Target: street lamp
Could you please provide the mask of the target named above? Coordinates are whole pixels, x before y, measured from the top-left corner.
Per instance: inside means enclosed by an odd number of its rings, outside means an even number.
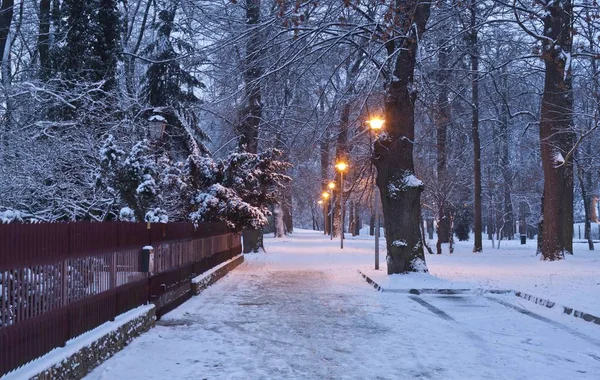
[[[382,119],[377,117],[375,117],[367,121],[372,131],[381,131],[383,128],[385,122],[386,121]]]
[[[329,212],[330,216],[330,240],[333,240],[333,232],[334,222],[333,224],[334,218],[334,208],[333,195],[333,191],[335,188],[335,182],[332,181],[328,183],[328,187],[330,191],[331,196],[330,199],[330,208]]]
[[[344,231],[344,202],[343,191],[344,187],[343,176],[344,171],[347,169],[348,165],[343,162],[338,162],[335,167],[339,170],[340,174],[340,202],[341,212],[340,235],[340,248],[343,249]]]
[[[161,140],[166,128],[167,121],[164,116],[159,113],[155,112],[148,120],[149,134],[151,139],[155,141]]]
[[[375,269],[379,271],[379,239],[380,229],[379,206],[379,198],[378,189],[375,178],[374,182],[375,186],[374,195],[375,193],[374,215],[375,213]],[[375,133],[376,137],[382,131],[385,121],[377,117],[374,117],[368,121],[371,130]],[[373,144],[370,144],[372,149]]]

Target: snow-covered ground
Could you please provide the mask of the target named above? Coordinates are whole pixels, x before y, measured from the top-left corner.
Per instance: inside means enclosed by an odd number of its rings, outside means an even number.
[[[206,291],[165,316],[154,329],[133,341],[131,345],[90,374],[91,379],[456,379],[597,379],[600,372],[600,327],[571,317],[564,316],[512,296],[463,295],[459,296],[416,295],[377,292],[356,273],[359,268],[369,268],[373,260],[372,239],[365,237],[347,238],[343,252],[339,247],[339,241],[330,241],[321,234],[298,230],[293,237],[265,240],[267,253],[246,255],[246,262]],[[472,255],[459,246],[454,256],[428,257],[432,273],[453,281],[457,280],[476,286],[508,287],[534,285],[536,278],[544,283],[543,289],[550,291],[551,284],[560,287],[569,281],[565,277],[550,282],[542,279],[563,267],[574,273],[579,267],[598,266],[593,256],[550,265],[546,270],[533,254],[518,249]],[[429,287],[447,283],[444,279],[422,275],[394,278],[398,286],[412,278]],[[582,294],[592,287],[582,277],[573,275],[584,288],[572,286]],[[566,294],[556,290],[555,296]]]
[[[456,242],[454,254],[448,254],[448,244],[443,245],[443,255],[426,255],[427,264],[431,275],[389,276],[385,272],[385,261],[382,266],[383,270],[375,272],[370,263],[360,269],[384,288],[392,288],[403,289],[433,287],[499,289],[517,290],[595,315],[600,316],[600,244],[596,243],[597,251],[589,251],[587,241],[577,240],[574,244],[574,255],[568,255],[565,260],[554,262],[545,262],[540,260],[540,256],[536,256],[536,241],[528,240],[526,245],[522,245],[516,240],[501,242],[500,249],[492,247],[492,242],[484,239],[484,252],[472,254],[473,240],[466,242]],[[435,241],[428,242],[435,253]],[[358,240],[371,239],[364,236],[353,238]]]

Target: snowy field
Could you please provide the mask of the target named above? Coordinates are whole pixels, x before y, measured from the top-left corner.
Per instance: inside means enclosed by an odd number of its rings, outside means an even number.
[[[366,237],[348,238],[342,252],[337,241],[330,241],[321,234],[299,230],[293,237],[265,240],[267,253],[246,255],[246,262],[206,291],[165,316],[154,329],[133,341],[128,347],[90,374],[89,379],[468,379],[597,379],[600,372],[600,327],[571,317],[564,316],[512,296],[467,295],[463,296],[414,295],[377,292],[356,273],[358,268],[369,268],[373,260],[372,240]],[[536,280],[541,282],[539,295],[565,296],[567,292],[557,290],[575,279],[571,290],[584,294],[594,287],[576,270],[592,266],[598,269],[598,261],[591,255],[582,255],[546,268],[531,252],[519,249],[470,254],[467,245],[461,246],[453,256],[428,257],[433,274],[443,279],[425,275],[395,276],[389,283],[400,287],[412,279],[425,285],[448,284],[446,280],[490,287],[535,286]],[[584,303],[598,296],[589,294],[578,299]],[[569,276],[555,276],[561,272],[569,272]]]

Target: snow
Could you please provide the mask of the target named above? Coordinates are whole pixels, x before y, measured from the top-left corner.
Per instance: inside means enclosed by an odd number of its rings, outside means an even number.
[[[21,212],[14,210],[9,210],[11,209],[4,211],[0,211],[0,224],[8,224],[15,221],[20,222],[23,220],[23,216],[22,216]]]
[[[394,240],[396,241],[392,242],[392,246],[397,247],[406,247],[407,245],[406,241],[401,239],[399,240]]]
[[[136,339],[125,349],[91,373],[89,379],[143,378],[148,379],[181,378],[235,379],[282,378],[321,379],[402,379],[419,378],[453,380],[458,379],[596,379],[600,369],[598,326],[557,313],[511,295],[470,294],[449,296],[401,294],[375,291],[356,271],[361,268],[370,274],[385,273],[384,259],[381,271],[373,271],[373,238],[365,236],[348,237],[342,251],[337,242],[318,232],[296,231],[293,236],[280,239],[265,238],[266,253],[245,255],[245,262],[217,283],[162,318],[154,329]],[[426,256],[431,274],[420,273],[383,277],[391,279],[389,285],[417,288],[446,287],[450,284],[471,288],[478,286],[526,287],[538,281],[547,286],[538,288],[540,295],[559,295],[577,291],[588,306],[598,304],[598,291],[589,291],[600,270],[596,256],[576,250],[582,256],[558,263],[540,262],[532,243],[524,247],[503,242],[504,250],[485,249],[484,253],[472,254],[468,243],[458,244],[454,255]],[[575,282],[567,292],[563,288],[570,280]],[[558,271],[566,273],[564,278],[554,276]],[[590,269],[583,273],[576,272],[586,266]]]
[[[116,317],[114,321],[104,323],[96,328],[66,342],[65,347],[55,349],[43,356],[2,377],[3,380],[10,380],[29,379],[48,369],[75,354],[83,348],[91,345],[102,337],[115,331],[127,323],[147,313],[154,308],[153,304],[138,307]]]
[[[419,179],[413,174],[407,175],[404,179],[405,186],[410,187],[419,187],[423,186],[423,182]]]
[[[220,264],[205,272],[200,275],[193,278],[191,282],[194,284],[197,284],[202,282],[206,279],[213,275],[216,272],[222,268],[228,265],[235,260],[236,260],[241,256],[239,255],[238,255]]]
[[[563,156],[560,152],[556,151],[553,159],[555,164],[555,167],[559,167],[565,163],[565,160]]]
[[[163,116],[154,114],[156,115],[153,115],[147,120],[153,122],[151,121],[165,122],[167,121]]]

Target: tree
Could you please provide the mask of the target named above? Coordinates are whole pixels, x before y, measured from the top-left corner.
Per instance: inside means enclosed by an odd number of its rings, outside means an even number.
[[[532,10],[526,10],[531,19],[539,20],[543,23],[542,34],[536,33],[521,21],[519,11],[515,7],[515,14],[520,25],[524,31],[541,43],[541,57],[545,67],[544,89],[542,99],[540,125],[539,130],[540,134],[541,154],[544,177],[543,206],[543,234],[541,244],[542,259],[551,261],[563,259],[566,253],[572,253],[574,184],[573,157],[569,153],[573,147],[573,103],[571,59],[573,39],[573,0],[543,0],[537,3],[539,12]]]
[[[389,6],[389,19],[397,22],[392,26],[394,33],[385,44],[388,54],[393,61],[393,79],[389,85],[385,106],[387,133],[375,142],[374,155],[374,162],[377,169],[377,185],[380,191],[385,222],[385,232],[387,243],[387,265],[389,274],[424,270],[424,254],[420,230],[421,212],[420,199],[423,183],[415,177],[413,155],[415,132],[414,117],[417,94],[414,85],[414,71],[417,58],[418,42],[421,38],[430,14],[431,3],[409,0],[396,2],[395,6]]]

